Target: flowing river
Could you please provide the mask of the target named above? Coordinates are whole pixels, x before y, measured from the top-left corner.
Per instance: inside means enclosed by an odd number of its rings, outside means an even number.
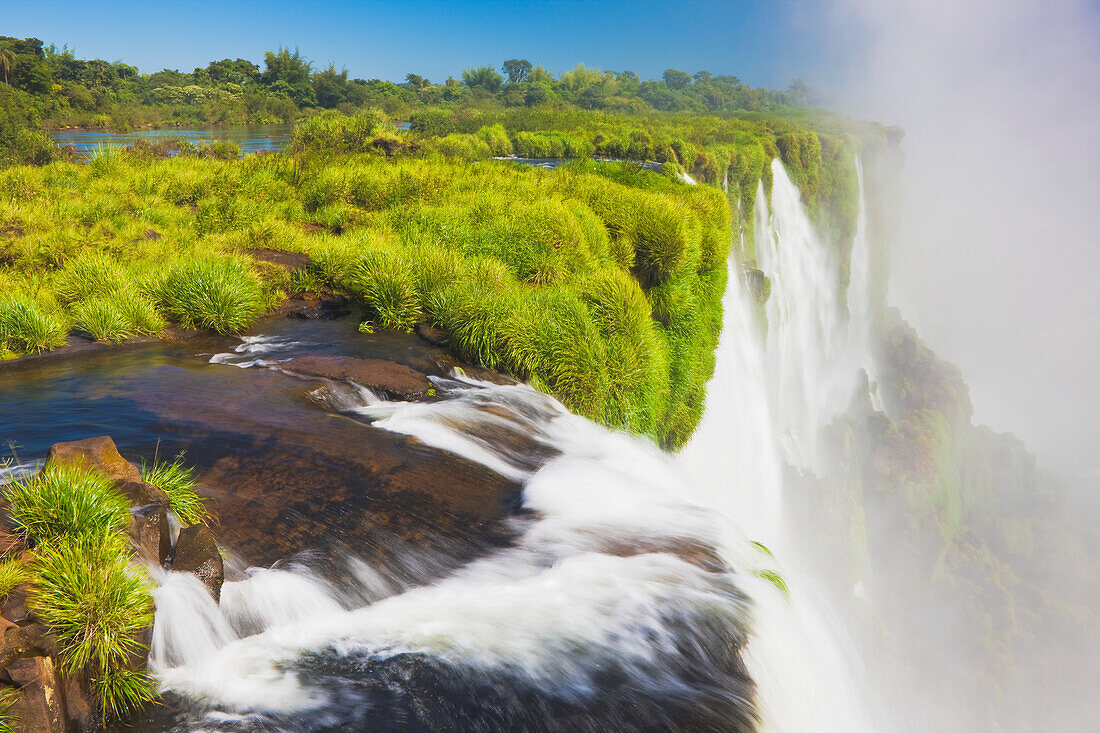
[[[188,451],[222,520],[217,534],[230,559],[219,605],[190,574],[159,572],[150,660],[168,704],[130,723],[143,730],[676,730],[873,731],[899,728],[870,702],[886,698],[872,680],[845,614],[808,570],[788,525],[787,469],[814,470],[823,459],[815,435],[857,396],[873,399],[873,367],[867,349],[869,274],[866,217],[861,215],[846,291],[837,282],[835,252],[818,238],[783,167],[775,162],[771,205],[758,195],[756,252],[773,285],[766,332],[732,259],[722,336],[703,423],[680,455],[665,454],[647,440],[597,427],[533,388],[462,372],[441,350],[405,336],[357,334],[354,322],[279,321],[242,340],[217,338],[138,346],[66,360],[31,362],[0,373],[1,434],[21,440],[18,469],[32,467],[53,441],[111,433],[124,454],[150,457]],[[425,403],[387,399],[347,379],[308,379],[296,370],[296,361],[317,356],[395,361],[432,375],[438,399]]]

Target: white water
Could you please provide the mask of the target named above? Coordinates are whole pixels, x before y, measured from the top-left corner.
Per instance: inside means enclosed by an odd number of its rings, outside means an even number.
[[[756,684],[764,731],[878,731],[890,728],[872,717],[868,701],[878,693],[868,686],[855,643],[846,632],[846,622],[810,575],[802,571],[785,523],[783,461],[810,472],[820,466],[819,430],[846,408],[860,384],[859,369],[869,363],[870,273],[867,265],[866,216],[861,210],[853,257],[853,269],[847,304],[842,302],[834,251],[820,238],[801,205],[799,193],[777,160],[773,165],[772,203],[769,210],[762,187],[758,192],[755,216],[756,250],[761,268],[772,279],[772,294],[767,304],[768,334],[763,336],[735,264],[725,298],[723,329],[705,415],[693,439],[680,455],[701,504],[719,509],[753,539],[765,543],[777,556],[772,568],[781,571],[791,592],[789,601],[763,587],[754,591],[754,628],[746,659]]]
[[[749,614],[727,575],[710,573],[666,548],[686,543],[713,548],[738,573],[734,582],[753,597],[753,637],[745,656],[755,682],[765,731],[884,730],[881,721],[871,721],[854,647],[810,579],[799,572],[784,535],[783,461],[810,471],[820,463],[817,431],[847,406],[867,360],[868,268],[853,261],[853,283],[843,304],[831,249],[818,239],[783,168],[776,162],[771,210],[758,195],[756,250],[772,284],[767,338],[761,332],[737,265],[732,264],[716,375],[710,386],[706,414],[694,440],[675,460],[641,439],[611,432],[567,412],[556,401],[525,386],[499,386],[465,380],[439,385],[450,399],[430,404],[382,402],[365,391],[346,405],[385,429],[406,433],[523,482],[523,503],[536,517],[521,524],[516,545],[476,561],[430,585],[408,588],[351,556],[348,566],[361,587],[334,589],[302,567],[254,571],[246,581],[225,583],[220,609],[194,579],[172,572],[162,579],[151,660],[163,687],[209,706],[214,717],[237,713],[290,713],[322,708],[330,701],[326,689],[301,680],[290,664],[303,653],[331,649],[342,655],[419,652],[484,670],[516,670],[553,686],[591,692],[603,657],[617,659],[656,691],[676,682],[662,678],[660,657],[676,648],[676,631],[667,621],[669,612],[714,614],[736,628]],[[462,429],[480,423],[533,436],[560,452],[560,456],[536,471]],[[244,367],[274,364],[280,345],[259,336],[218,361]],[[782,572],[791,589],[790,599],[752,573],[765,568]],[[853,259],[866,257],[866,221],[862,215]],[[755,551],[742,532],[774,549],[778,560]]]

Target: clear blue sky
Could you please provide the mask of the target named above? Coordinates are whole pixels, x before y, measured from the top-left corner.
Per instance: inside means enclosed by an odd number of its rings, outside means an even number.
[[[36,37],[60,47],[66,44],[80,57],[127,61],[145,72],[174,67],[187,72],[214,59],[244,57],[262,65],[263,53],[282,45],[297,49],[316,64],[346,67],[352,77],[402,80],[409,71],[440,81],[471,65],[490,64],[497,67],[507,58],[527,58],[556,72],[581,64],[609,70],[634,70],[644,78],[657,78],[665,68],[733,74],[752,84],[784,89],[795,76],[818,81],[824,56],[815,4],[799,0],[744,2],[591,1],[515,2],[462,0],[421,2],[354,2],[350,0],[211,2],[118,1],[110,4],[59,0],[4,0],[0,21],[0,35]]]

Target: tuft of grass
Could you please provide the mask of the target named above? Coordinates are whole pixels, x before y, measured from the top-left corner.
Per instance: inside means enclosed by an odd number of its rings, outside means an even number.
[[[122,714],[154,698],[155,689],[151,677],[142,673],[129,671],[129,660],[143,649],[139,634],[153,622],[153,607],[148,578],[130,564],[130,553],[125,535],[115,532],[86,533],[59,538],[47,545],[40,546],[30,566],[36,580],[28,596],[28,605],[51,629],[59,642],[61,668],[68,676],[88,672],[103,716]]]
[[[394,253],[381,250],[367,252],[349,268],[342,281],[344,288],[362,302],[372,316],[375,323],[384,328],[409,331],[414,327],[420,315],[419,297],[415,279],[409,266]]]
[[[57,318],[29,300],[16,298],[0,302],[0,347],[19,353],[36,352],[55,348],[64,344],[67,336],[67,330]]]
[[[195,483],[192,468],[184,465],[182,453],[170,462],[156,462],[150,467],[142,466],[142,476],[145,481],[163,490],[168,496],[171,508],[185,524],[206,524],[212,519],[212,515],[206,505],[206,500],[194,491]]]
[[[7,597],[15,587],[30,579],[30,576],[22,562],[13,558],[0,561],[0,599]]]
[[[266,301],[260,280],[245,264],[235,259],[210,259],[197,258],[180,261],[170,268],[159,289],[161,307],[170,319],[186,327],[215,331],[222,334],[236,334],[249,327],[265,309]]]
[[[21,728],[17,725],[20,721],[19,717],[10,711],[18,700],[18,693],[16,689],[12,687],[3,687],[0,691],[0,733],[17,733]]]
[[[120,531],[126,527],[130,516],[128,501],[114,489],[113,482],[100,473],[70,466],[52,466],[32,477],[13,481],[4,488],[4,495],[9,505],[8,514],[14,530],[30,544],[36,545],[50,542],[67,535],[98,535],[108,532]]]

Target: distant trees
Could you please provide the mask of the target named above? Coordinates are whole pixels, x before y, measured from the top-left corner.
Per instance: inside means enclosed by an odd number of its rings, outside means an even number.
[[[523,59],[511,59],[503,62],[502,69],[507,75],[509,84],[519,84],[527,81],[533,67],[530,61]]]
[[[684,71],[670,68],[665,70],[663,74],[663,79],[670,89],[677,90],[682,90],[692,82],[692,77]]]
[[[480,66],[465,70],[462,74],[464,83],[471,89],[480,89],[495,95],[499,90],[503,81],[503,77],[492,67],[488,66]]]

